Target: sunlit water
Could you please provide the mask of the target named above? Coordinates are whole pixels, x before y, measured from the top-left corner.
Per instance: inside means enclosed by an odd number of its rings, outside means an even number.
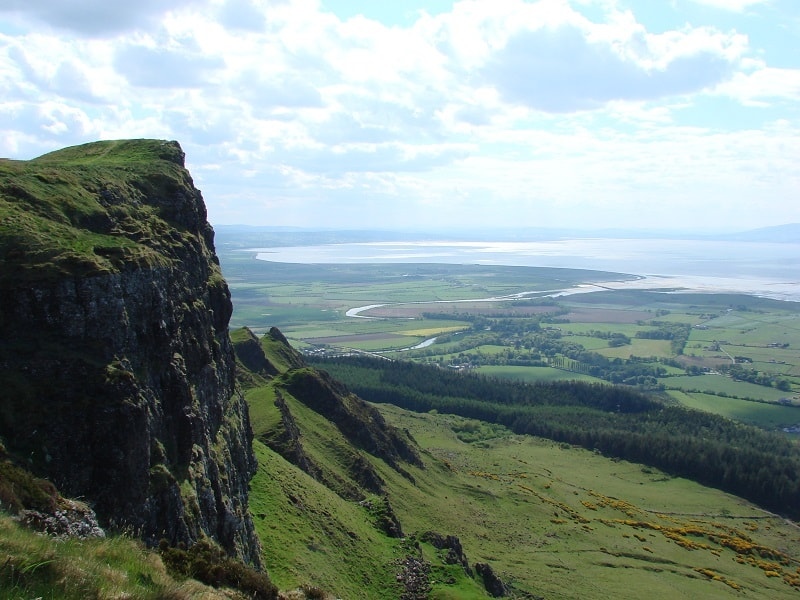
[[[654,289],[673,288],[709,292],[737,292],[785,300],[800,301],[800,243],[770,243],[651,239],[622,239],[584,238],[549,241],[525,242],[391,242],[355,243],[255,249],[258,259],[277,262],[317,264],[355,263],[370,264],[393,263],[434,263],[553,267],[607,271],[642,276],[639,280],[609,282],[603,286],[624,289]],[[588,285],[579,291],[598,289]]]

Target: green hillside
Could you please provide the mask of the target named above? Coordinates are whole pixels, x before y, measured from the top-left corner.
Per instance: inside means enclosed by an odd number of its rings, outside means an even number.
[[[366,405],[324,374],[306,366],[275,329],[260,340],[244,329],[232,333],[237,350],[256,342],[261,351],[257,372],[237,365],[250,408],[259,468],[251,484],[251,509],[262,544],[264,563],[285,599],[326,598],[479,599],[501,592],[512,598],[764,598],[795,598],[800,590],[800,533],[794,524],[734,496],[640,464],[613,459],[571,445],[513,433],[502,426],[439,412],[414,413],[389,405]],[[25,531],[8,517],[0,518],[0,550],[7,558],[0,575],[4,597],[189,598],[243,597],[169,574],[158,554],[125,537],[60,542]],[[316,390],[316,398],[296,397],[290,390]],[[476,567],[489,564],[492,574],[486,582]]]
[[[305,366],[287,367],[286,350],[270,333],[261,340],[268,362],[282,363],[279,374],[255,383],[246,391],[256,435],[260,469],[252,484],[253,509],[271,577],[284,589],[310,583],[344,598],[490,598],[474,564],[489,564],[512,598],[620,598],[729,597],[768,598],[795,597],[800,587],[800,535],[794,525],[739,498],[640,464],[610,458],[571,445],[513,433],[504,427],[453,415],[409,412],[389,405],[377,405],[384,420],[417,443],[421,464],[403,462],[394,465],[358,447],[329,420],[287,391],[294,377],[326,378]],[[429,595],[404,595],[396,581],[410,555],[427,560]],[[457,536],[472,576],[459,563],[447,564],[448,553],[423,540],[431,530],[441,537]],[[367,490],[354,474],[355,455],[369,462],[381,482],[379,492]],[[386,524],[389,506],[405,537],[393,538]],[[287,413],[296,431],[294,446],[286,441]],[[252,334],[243,329],[233,335],[242,345]],[[300,456],[307,461],[305,470],[295,466]]]
[[[482,584],[467,576],[462,566],[447,564],[436,548],[420,539],[426,531],[406,532],[394,513],[389,490],[403,482],[411,485],[428,471],[412,440],[403,432],[388,425],[377,411],[320,372],[307,367],[276,329],[259,340],[268,364],[261,362],[262,371],[279,373],[271,378],[253,378],[251,370],[245,378],[249,387],[245,393],[251,412],[259,470],[251,485],[251,507],[272,579],[281,587],[316,586],[343,598],[423,598],[425,588],[443,585],[432,577],[421,578],[417,592],[400,583],[410,561],[423,561],[445,574],[450,588],[458,591],[458,597],[486,597]],[[240,375],[245,369],[241,363],[242,349],[247,348],[255,337],[246,329],[232,333],[240,361]]]

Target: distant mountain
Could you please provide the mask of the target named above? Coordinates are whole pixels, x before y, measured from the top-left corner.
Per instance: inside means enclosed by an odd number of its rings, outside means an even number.
[[[721,236],[717,238],[729,241],[764,242],[787,243],[800,243],[800,223],[787,224],[757,229]]]
[[[474,230],[466,229],[390,230],[386,229],[360,230],[236,225],[215,225],[217,245],[242,248],[296,246],[354,243],[427,241],[433,240],[444,241],[541,241],[594,238],[613,239],[658,239],[789,243],[800,242],[800,222],[732,233],[627,229],[583,229],[532,227]]]

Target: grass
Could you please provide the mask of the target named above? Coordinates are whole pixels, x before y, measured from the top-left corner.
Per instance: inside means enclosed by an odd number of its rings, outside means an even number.
[[[527,593],[548,598],[739,597],[772,599],[794,597],[800,588],[796,570],[800,562],[800,536],[794,526],[735,497],[641,465],[608,459],[592,452],[527,436],[515,436],[505,428],[445,414],[416,414],[388,405],[378,406],[387,421],[410,433],[422,448],[425,467],[405,466],[411,477],[404,477],[381,460],[366,455],[386,484],[387,496],[407,536],[418,540],[425,531],[458,536],[470,565],[485,561],[518,594]],[[383,536],[375,527],[369,512],[355,502],[345,500],[258,443],[259,474],[252,484],[252,499],[258,531],[265,547],[265,561],[274,580],[286,589],[307,583],[347,598],[396,597],[395,574],[408,548],[403,542]],[[337,478],[346,478],[346,462],[352,450],[336,428],[287,394],[286,401],[299,427],[306,454]],[[423,542],[419,551],[431,562],[432,598],[486,598],[480,583],[464,575],[461,567],[444,563],[442,552]],[[247,395],[252,407],[257,399]]]
[[[183,167],[183,156],[177,144],[152,140],[130,140],[117,142],[100,142],[78,146],[51,153],[30,161],[0,161],[0,259],[7,268],[0,270],[0,282],[13,273],[14,282],[48,279],[66,274],[81,275],[116,271],[125,264],[161,264],[164,260],[158,250],[181,242],[169,235],[170,207],[153,205],[152,198],[171,197],[176,189],[190,187],[192,182]],[[134,202],[120,202],[121,197]]]
[[[264,551],[263,558],[272,579],[281,588],[288,589],[309,584],[333,591],[340,597],[396,598],[398,592],[394,578],[394,563],[403,556],[398,541],[386,537],[373,526],[366,510],[356,503],[344,500],[257,441],[254,446],[259,465],[258,471],[251,483],[250,506]],[[314,435],[314,430],[307,430],[306,435]]]
[[[470,564],[486,561],[514,590],[552,599],[715,597],[768,599],[795,598],[800,586],[795,573],[800,561],[800,538],[795,527],[737,498],[637,464],[606,459],[598,454],[532,437],[511,435],[507,430],[451,415],[410,413],[391,406],[379,406],[386,420],[413,435],[423,450],[424,468],[405,466],[413,479],[405,477],[378,459],[368,457],[386,484],[387,495],[408,536],[431,530],[459,537]],[[395,574],[410,548],[406,542],[385,536],[375,525],[373,513],[356,501],[346,500],[295,467],[257,440],[254,446],[259,466],[251,485],[250,504],[270,578],[283,589],[320,588],[343,598],[399,598]],[[0,520],[0,556],[15,556],[14,571],[0,571],[8,598],[212,598],[216,592],[193,581],[176,581],[167,574],[159,557],[126,538],[77,542],[57,542],[20,530],[12,521]],[[287,394],[285,400],[297,422],[309,457],[343,479],[352,449],[335,426]],[[442,553],[426,543],[419,544],[424,557],[431,562],[432,599],[486,598],[479,582],[464,575],[461,567],[444,564]],[[279,422],[272,389],[265,387],[246,391],[255,435],[259,439]]]
[[[590,332],[597,331],[608,333],[621,333],[633,338],[638,331],[651,331],[656,327],[633,324],[624,320],[621,322],[574,322],[558,324],[560,330],[578,335],[586,335]],[[618,318],[621,316],[609,311],[607,314],[611,319]]]
[[[280,410],[275,406],[276,392],[273,383],[246,391],[246,397],[250,410],[258,469],[251,483],[250,508],[263,549],[263,559],[273,581],[284,590],[307,585],[334,592],[340,597],[396,597],[399,589],[395,580],[396,563],[403,556],[399,541],[387,537],[374,526],[368,510],[353,500],[344,500],[343,493],[356,485],[348,482],[347,465],[355,453],[335,425],[296,400],[284,390],[281,395],[294,420],[301,426],[301,441],[303,454],[320,469],[327,486],[302,471],[265,445],[283,431]],[[270,360],[284,373],[292,365],[286,359],[286,348],[276,341],[262,341],[262,346]]]
[[[735,420],[769,429],[781,428],[800,424],[800,408],[761,402],[755,402],[705,393],[676,390],[669,390],[669,395],[680,403],[689,407],[724,416]]]
[[[280,412],[274,404],[275,396],[273,387],[265,386],[250,390],[246,393],[249,409],[251,426],[254,432],[264,432],[274,429],[281,420]]]
[[[226,592],[209,587],[192,580],[179,581],[169,575],[158,554],[145,548],[140,542],[121,536],[89,540],[58,540],[37,534],[20,526],[8,516],[0,513],[0,596],[12,600],[29,600],[33,598],[69,600],[134,598],[138,600],[188,600],[192,598],[231,598]]]
[[[388,421],[409,432],[423,448],[425,468],[406,467],[413,479],[405,478],[378,459],[368,457],[386,484],[389,499],[408,536],[430,530],[459,537],[471,564],[487,561],[515,590],[549,598],[642,598],[707,597],[796,598],[800,538],[795,527],[735,497],[638,465],[538,439],[511,435],[507,431],[449,415],[409,413],[390,406],[379,407]],[[337,343],[383,349],[387,340],[429,337],[469,322],[422,318],[420,308],[509,316],[522,307],[511,303],[432,304],[434,300],[475,298],[547,287],[565,287],[550,271],[433,265],[279,265],[223,251],[222,264],[235,296],[235,323],[264,328],[277,324],[297,344],[316,338],[338,338]],[[269,572],[282,589],[315,584],[342,597],[396,597],[397,564],[409,548],[376,530],[370,512],[303,473],[258,441],[259,471],[251,486],[251,504]],[[774,337],[775,328],[794,325],[786,304],[724,296],[608,292],[568,299],[572,322],[558,325],[575,334],[569,338],[612,357],[647,356],[673,358],[668,341],[635,338],[636,332],[652,329],[651,319],[718,328],[693,331],[691,344],[726,337],[751,348]],[[287,395],[285,400],[300,427],[304,451],[324,469],[334,490],[345,480],[352,449],[332,424]],[[679,401],[772,428],[784,418],[769,409],[793,409],[677,390],[669,393]],[[485,598],[477,582],[459,574],[460,567],[444,566],[436,549],[421,543],[421,552],[434,563],[432,598]],[[247,392],[257,438],[277,426],[279,417],[271,391]],[[484,373],[533,381],[586,377],[546,367],[482,367]],[[343,315],[350,307],[393,302],[427,302],[374,311],[394,318],[348,319]],[[610,350],[606,341],[579,335],[593,330],[627,333],[633,344]],[[757,358],[764,363],[779,355],[787,372],[799,364],[790,351],[778,355],[760,347]],[[432,346],[443,360],[459,359],[454,342]],[[508,350],[506,345],[484,345],[469,352],[495,356]],[[685,387],[706,378],[675,377],[662,380]],[[791,350],[800,345],[800,339],[787,327]],[[744,301],[746,311],[730,307]]]
[[[457,331],[461,331],[465,329],[467,325],[459,325],[453,326],[451,322],[442,322],[442,324],[438,324],[430,320],[426,320],[427,327],[420,329],[411,329],[402,331],[403,335],[413,336],[430,337],[440,335],[446,333],[451,333]]]
[[[528,592],[548,598],[634,598],[715,597],[794,598],[798,589],[792,585],[800,549],[797,530],[732,496],[625,461],[614,462],[590,452],[529,437],[506,435],[465,443],[456,434],[464,419],[447,415],[412,414],[390,406],[380,408],[391,423],[408,429],[426,450],[447,467],[429,461],[426,471],[414,471],[416,487],[384,470],[380,473],[393,485],[391,500],[407,530],[431,528],[458,535],[471,562],[489,562],[504,580]],[[780,577],[768,577],[763,558],[739,554],[719,540],[746,538],[765,548],[784,551],[789,564],[780,566]],[[722,576],[715,580],[694,569],[702,567]]]
[[[786,397],[787,393],[774,388],[736,380],[726,376],[715,374],[696,376],[679,376],[664,378],[660,380],[669,388],[693,392],[706,392],[718,395],[723,394],[738,398],[751,399],[775,403],[781,398]]]
[[[666,340],[643,339],[633,338],[631,344],[613,348],[608,347],[597,352],[609,358],[629,358],[633,356],[645,357],[668,358],[674,356],[670,348],[670,342]]]
[[[386,338],[374,340],[368,340],[346,343],[343,347],[375,352],[380,351],[395,351],[408,348],[422,342],[424,338],[403,337],[401,338]]]

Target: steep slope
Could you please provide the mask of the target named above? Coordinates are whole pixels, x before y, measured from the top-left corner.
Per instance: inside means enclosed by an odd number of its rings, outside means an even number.
[[[406,465],[423,466],[414,442],[409,436],[388,425],[378,411],[353,394],[326,373],[308,367],[302,356],[293,349],[279,330],[273,328],[259,340],[250,330],[244,328],[232,334],[239,368],[237,372],[244,387],[257,388],[248,398],[253,415],[255,435],[269,447],[313,477],[346,498],[360,500],[368,494],[384,493],[383,482],[365,455],[370,455],[383,461],[403,476],[413,479],[406,469]],[[329,442],[326,449],[315,450],[313,441],[304,439],[296,421],[297,412],[309,410],[336,427],[338,443]]]
[[[227,328],[232,309],[229,292],[220,272],[202,197],[184,166],[184,154],[176,142],[133,140],[95,143],[55,152],[31,161],[0,161],[0,390],[0,435],[10,453],[25,461],[33,471],[51,479],[64,493],[85,498],[95,509],[103,524],[135,531],[152,544],[165,537],[171,542],[192,542],[209,535],[232,554],[258,565],[260,552],[248,508],[248,485],[256,467],[246,404],[235,388],[235,360]]]
[[[518,598],[632,598],[717,597],[792,598],[800,587],[797,572],[800,543],[795,525],[735,497],[642,465],[604,458],[600,453],[531,436],[515,435],[503,426],[447,414],[410,412],[388,405],[366,405],[381,412],[384,426],[409,442],[423,465],[399,459],[399,470],[388,460],[372,454],[336,424],[335,412],[345,410],[342,396],[353,397],[342,384],[294,359],[291,367],[275,365],[289,352],[275,331],[260,340],[266,362],[279,371],[247,390],[260,465],[252,486],[253,508],[272,577],[286,588],[309,580],[342,597],[391,598],[485,598],[502,594]],[[372,494],[351,469],[353,456],[361,456],[380,485],[380,491]],[[233,334],[236,345],[259,339],[244,329]],[[392,522],[406,537],[394,538]],[[279,521],[269,517],[281,511]]]
[[[408,433],[388,424],[377,410],[354,395],[324,372],[310,368],[276,328],[259,339],[246,328],[232,332],[240,375],[251,412],[259,469],[252,483],[252,508],[272,580],[286,588],[309,582],[341,597],[421,599],[431,597],[487,598],[482,581],[471,571],[457,538],[451,535],[422,531],[407,531],[394,512],[392,495],[398,481],[417,490],[415,481],[437,476],[427,471],[432,458],[424,456]],[[438,584],[455,596],[429,596]],[[440,475],[449,472],[434,460],[433,469]],[[245,370],[244,361],[257,367],[258,373]],[[444,577],[447,583],[432,581],[434,572]],[[261,348],[261,356],[255,356],[254,342]],[[439,541],[439,549],[430,540]]]

